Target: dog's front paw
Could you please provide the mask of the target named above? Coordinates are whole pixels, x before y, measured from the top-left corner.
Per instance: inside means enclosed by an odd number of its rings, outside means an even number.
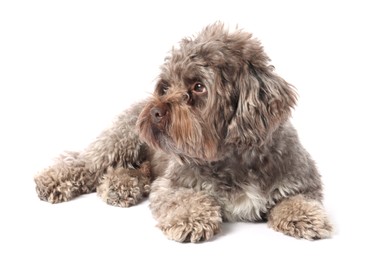
[[[220,231],[222,221],[221,208],[220,206],[214,198],[203,192],[197,192],[191,189],[183,188],[175,189],[165,189],[164,186],[168,181],[167,179],[157,179],[156,183],[154,183],[150,197],[150,207],[154,216],[158,221],[158,226],[168,238],[180,242],[196,242],[208,240]]]
[[[115,169],[109,167],[107,174],[103,178],[100,185],[98,186],[97,191],[98,195],[107,203],[110,205],[122,207],[129,207],[136,204],[141,201],[143,197],[148,195],[150,191],[150,184],[151,180],[150,175],[150,168],[148,163],[144,163],[139,169],[129,169],[120,167]]]
[[[297,238],[303,238],[311,240],[327,238],[331,237],[333,229],[321,204],[317,201],[304,198],[301,194],[284,200],[274,207],[269,214],[269,226],[276,230]]]
[[[186,220],[178,222],[173,225],[167,225],[163,226],[159,225],[160,228],[168,238],[180,242],[198,242],[207,240],[211,239],[214,235],[218,233],[220,229],[221,221],[216,221],[209,219],[199,219],[197,220]]]

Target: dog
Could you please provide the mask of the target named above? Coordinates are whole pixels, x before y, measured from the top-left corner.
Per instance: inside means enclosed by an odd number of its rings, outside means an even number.
[[[119,115],[112,127],[102,132],[93,143],[81,152],[65,152],[50,166],[35,176],[36,190],[40,199],[53,203],[68,201],[80,195],[95,191],[108,204],[121,207],[128,207],[136,204],[148,195],[150,202],[150,209],[160,228],[169,239],[181,242],[198,242],[210,239],[219,232],[224,221],[266,221],[270,227],[287,235],[311,240],[331,237],[333,229],[322,203],[323,189],[320,175],[312,158],[300,143],[296,132],[289,119],[298,99],[295,88],[275,73],[273,67],[260,42],[249,33],[241,29],[229,30],[221,22],[204,27],[197,36],[182,39],[178,48],[173,48],[162,65],[154,93],[151,97],[134,105]]]

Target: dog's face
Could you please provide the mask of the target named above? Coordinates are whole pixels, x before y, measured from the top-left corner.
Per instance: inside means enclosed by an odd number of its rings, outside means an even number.
[[[185,39],[181,41],[180,48],[173,49],[170,56],[165,59],[154,94],[145,107],[139,117],[138,124],[141,138],[153,147],[178,156],[183,159],[211,161],[219,160],[224,155],[224,151],[229,144],[241,147],[259,146],[269,138],[271,134],[290,114],[291,107],[295,106],[296,96],[292,88],[283,79],[273,73],[273,69],[268,63],[269,59],[258,41],[252,38],[250,34],[239,30],[229,33],[222,24],[215,24],[205,28],[195,39]]]

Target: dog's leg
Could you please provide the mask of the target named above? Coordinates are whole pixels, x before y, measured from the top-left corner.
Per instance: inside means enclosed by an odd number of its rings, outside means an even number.
[[[311,240],[331,237],[332,226],[328,219],[324,209],[322,205],[319,201],[307,198],[302,195],[297,195],[285,199],[280,202],[271,209],[268,216],[268,225],[275,230],[297,238],[303,238]]]
[[[202,191],[196,191],[186,188],[173,186],[168,179],[161,177],[156,180],[153,184],[150,196],[150,207],[155,218],[158,222],[158,226],[168,238],[180,242],[197,242],[211,239],[214,235],[220,231],[222,221],[221,212],[221,208],[214,198]]]
[[[100,197],[107,203],[111,205],[122,207],[128,207],[137,204],[143,197],[148,195],[150,191],[151,178],[150,169],[150,163],[147,161],[141,164],[140,168],[136,169],[131,169],[120,167],[115,168],[109,167],[106,174],[104,175],[97,188],[97,192]]]
[[[144,103],[138,103],[120,115],[112,127],[103,132],[98,138],[81,153],[75,152],[68,153],[60,156],[55,164],[44,170],[35,177],[36,189],[40,199],[53,203],[56,203],[70,200],[79,195],[95,191],[100,179],[106,182],[102,177],[110,167],[118,168],[138,168],[142,162],[146,160],[146,147],[139,139],[136,127],[136,121]],[[127,175],[128,171],[121,171],[123,175]],[[144,190],[144,187],[139,187],[140,191]],[[145,183],[140,180],[139,185]],[[105,194],[102,189],[100,194]]]

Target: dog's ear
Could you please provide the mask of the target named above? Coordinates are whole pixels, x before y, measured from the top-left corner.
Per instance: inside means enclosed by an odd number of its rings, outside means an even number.
[[[296,105],[296,96],[295,89],[283,79],[274,73],[272,66],[267,65],[265,61],[260,62],[254,65],[250,60],[246,60],[237,75],[234,88],[238,94],[236,98],[236,110],[229,124],[226,141],[229,143],[254,145],[259,146],[264,143],[279,126],[283,122],[288,119],[291,113],[291,109]]]

